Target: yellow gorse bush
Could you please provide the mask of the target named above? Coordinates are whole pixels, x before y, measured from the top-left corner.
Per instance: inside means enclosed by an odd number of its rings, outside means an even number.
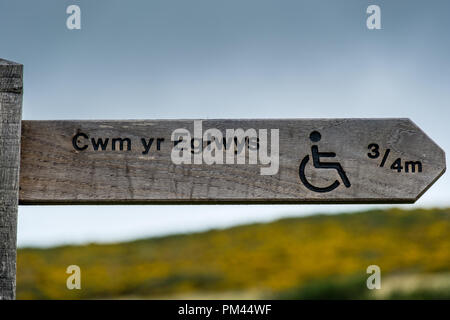
[[[18,299],[60,299],[134,297],[148,298],[183,293],[235,291],[252,289],[275,293],[295,287],[309,280],[336,275],[365,275],[367,266],[373,264],[379,265],[383,273],[426,273],[450,271],[450,209],[420,209],[409,211],[390,209],[348,214],[324,215],[285,219],[266,224],[256,224],[195,234],[171,236],[116,244],[55,247],[48,249],[20,249],[18,253],[17,292]],[[65,285],[68,275],[64,272],[69,264],[79,265],[82,271],[82,290],[68,290]]]

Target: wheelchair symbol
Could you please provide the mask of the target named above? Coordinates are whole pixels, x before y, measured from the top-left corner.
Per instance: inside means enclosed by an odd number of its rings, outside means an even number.
[[[345,172],[340,163],[336,162],[321,162],[320,158],[329,158],[336,157],[336,154],[332,152],[319,152],[317,145],[313,145],[311,148],[314,167],[320,169],[336,169],[345,187],[349,188],[351,184]],[[306,165],[309,160],[309,155],[306,155],[303,159],[300,165],[299,170],[299,176],[303,184],[309,189],[315,192],[323,193],[332,191],[337,188],[341,184],[337,179],[330,185],[326,187],[317,187],[311,184],[307,179],[305,175],[305,169]],[[321,134],[317,131],[313,131],[310,135],[310,140],[313,142],[319,142],[321,139]]]

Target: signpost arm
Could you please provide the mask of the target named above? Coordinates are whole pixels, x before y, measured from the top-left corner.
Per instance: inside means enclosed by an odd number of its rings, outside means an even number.
[[[17,221],[19,190],[20,148],[22,108],[23,80],[23,65],[0,59],[0,300],[11,299],[15,299],[16,279],[16,250],[17,228]]]

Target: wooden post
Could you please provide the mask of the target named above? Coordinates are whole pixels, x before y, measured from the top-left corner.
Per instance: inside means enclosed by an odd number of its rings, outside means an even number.
[[[23,65],[0,59],[0,300],[11,299],[15,299],[16,279],[16,253],[17,221],[19,189],[20,148],[23,80]]]

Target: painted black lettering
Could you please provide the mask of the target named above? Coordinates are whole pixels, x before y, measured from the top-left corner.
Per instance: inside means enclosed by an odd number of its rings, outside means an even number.
[[[118,141],[119,143],[119,147],[120,151],[123,151],[125,141],[127,144],[127,151],[130,151],[131,149],[131,140],[128,138],[113,138],[112,141],[112,149],[113,151],[116,150],[116,145]]]
[[[157,150],[160,151],[161,149],[161,145],[164,141],[166,139],[162,138],[157,138]]]
[[[410,169],[412,173],[415,173],[417,167],[418,172],[422,172],[422,163],[419,161],[406,161],[405,164],[405,172],[409,172]]]
[[[88,145],[86,144],[80,147],[78,144],[79,143],[78,139],[81,137],[87,139],[89,139],[89,137],[84,133],[79,132],[73,137],[72,142],[74,149],[78,151],[83,151],[87,149],[88,147]]]
[[[148,154],[149,151],[151,147],[153,142],[154,142],[154,138],[150,138],[148,142],[148,144],[145,139],[146,138],[142,138],[141,140],[142,144],[144,147],[144,151],[141,153],[145,155]]]
[[[379,145],[375,143],[372,143],[368,145],[368,150],[369,148],[371,152],[367,154],[369,158],[374,159],[378,158],[380,155],[379,149]]]
[[[93,138],[91,138],[91,140],[93,147],[95,151],[98,151],[99,147],[100,147],[102,151],[106,150],[109,140],[109,138],[106,138],[104,142],[102,138],[98,138],[97,141]]]

